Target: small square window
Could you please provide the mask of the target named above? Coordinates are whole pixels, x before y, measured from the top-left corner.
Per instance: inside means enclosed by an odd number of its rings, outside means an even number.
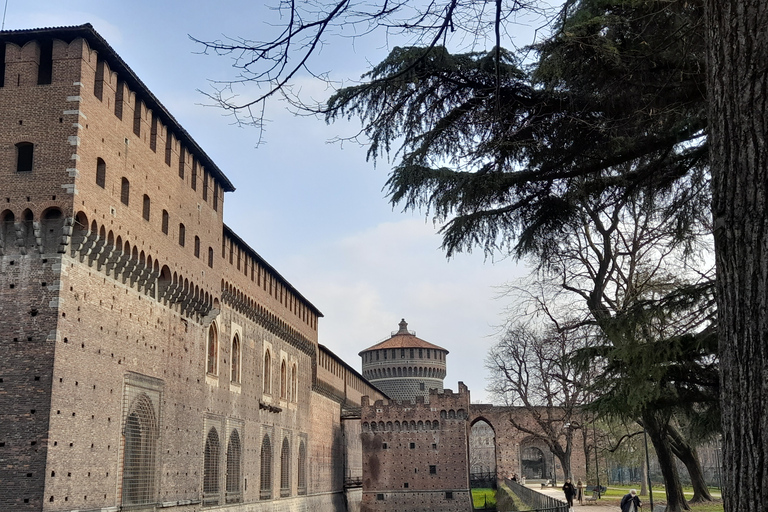
[[[403,486],[405,488],[409,488],[409,483],[407,482],[405,482]]]
[[[437,449],[437,443],[433,443],[432,446],[433,449]]]
[[[376,495],[376,499],[380,501],[383,501],[384,499],[384,495],[383,493],[379,493]]]
[[[415,449],[415,444],[416,443],[412,442],[409,444],[409,448],[411,449]]]
[[[388,443],[384,442],[382,445],[383,450],[384,449],[388,449]]]
[[[453,499],[453,492],[451,491],[446,491],[445,494],[445,499]]]
[[[436,474],[436,465],[430,465],[429,468],[429,473],[432,474]]]

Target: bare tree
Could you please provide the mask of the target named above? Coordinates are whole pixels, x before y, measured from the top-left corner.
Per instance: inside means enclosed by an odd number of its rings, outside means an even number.
[[[490,373],[488,390],[496,400],[511,406],[521,406],[527,410],[533,423],[518,421],[513,414],[510,419],[515,428],[544,442],[560,461],[567,478],[572,478],[571,463],[575,431],[583,428],[583,420],[580,408],[585,404],[586,382],[587,376],[572,363],[570,355],[574,347],[585,346],[589,337],[585,329],[574,331],[559,331],[553,328],[541,330],[519,323],[514,323],[508,326],[499,343],[491,349],[486,360],[486,367]]]

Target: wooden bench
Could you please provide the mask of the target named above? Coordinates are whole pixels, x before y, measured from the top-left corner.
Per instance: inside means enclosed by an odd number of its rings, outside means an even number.
[[[587,486],[585,490],[585,495],[592,491],[592,495],[584,497],[583,500],[586,504],[590,504],[595,502],[599,499],[601,495],[605,493],[607,487],[600,486],[599,490],[594,486]]]

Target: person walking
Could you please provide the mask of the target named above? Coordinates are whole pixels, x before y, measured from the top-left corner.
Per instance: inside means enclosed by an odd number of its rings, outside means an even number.
[[[572,510],[573,506],[573,499],[577,492],[575,487],[569,478],[562,487],[567,502],[570,510]]]
[[[577,482],[577,498],[581,506],[582,504],[583,506],[583,496],[584,486],[583,482],[579,479]]]
[[[635,489],[631,489],[630,492],[623,497],[620,503],[621,512],[638,512],[642,505],[640,500]]]

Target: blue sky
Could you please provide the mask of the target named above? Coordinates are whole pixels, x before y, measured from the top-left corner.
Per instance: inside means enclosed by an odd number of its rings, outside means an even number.
[[[470,387],[473,402],[485,400],[484,358],[510,306],[500,295],[499,287],[527,273],[510,258],[487,262],[481,252],[461,254],[448,261],[440,249],[441,240],[432,221],[419,212],[403,213],[389,205],[382,190],[391,167],[385,159],[375,166],[365,160],[365,148],[351,143],[330,143],[332,139],[354,134],[359,127],[354,122],[329,125],[319,118],[293,116],[280,101],[269,105],[264,143],[257,146],[258,131],[237,126],[219,109],[202,105],[208,101],[198,90],[209,90],[209,80],[234,77],[229,58],[204,55],[188,35],[204,40],[228,36],[261,37],[278,18],[262,1],[144,1],[120,2],[112,0],[8,0],[5,24],[7,30],[91,23],[221,168],[238,189],[225,198],[224,221],[326,315],[319,323],[319,340],[359,371],[359,351],[388,337],[403,317],[419,337],[450,350],[445,387],[455,389],[460,379]],[[314,72],[329,72],[335,80],[354,80],[386,55],[388,48],[376,37],[354,43],[347,39],[330,40],[314,64]],[[321,99],[331,93],[324,85],[307,77],[297,80],[305,97]],[[522,27],[517,44],[529,44],[532,33]]]

